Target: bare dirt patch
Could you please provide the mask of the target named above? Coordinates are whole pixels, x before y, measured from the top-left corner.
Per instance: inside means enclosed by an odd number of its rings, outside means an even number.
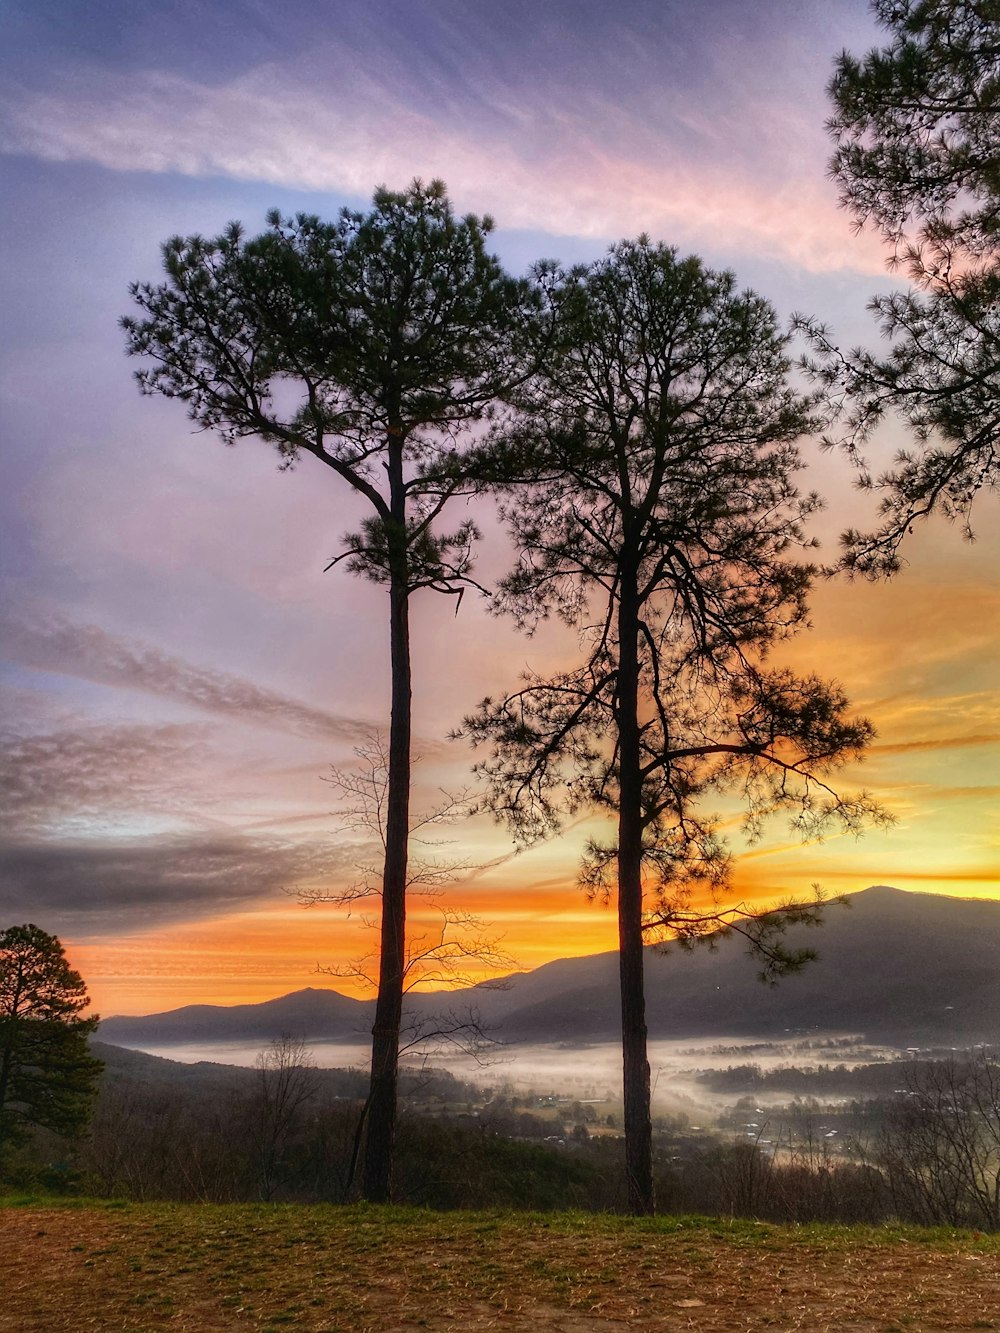
[[[322,1333],[391,1333],[550,1330],[554,1333],[612,1333],[616,1330],[806,1330],[810,1333],[942,1333],[946,1330],[1000,1329],[1000,1242],[973,1234],[762,1226],[750,1223],[633,1222],[617,1218],[555,1215],[551,1218],[348,1208],[99,1205],[91,1207],[13,1207],[0,1209],[0,1332],[5,1333],[80,1333],[87,1329],[219,1331]]]

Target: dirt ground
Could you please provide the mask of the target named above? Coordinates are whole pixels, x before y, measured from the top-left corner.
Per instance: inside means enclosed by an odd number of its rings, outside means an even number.
[[[992,1238],[970,1235],[825,1231],[740,1224],[728,1236],[722,1223],[666,1231],[617,1219],[589,1220],[495,1217],[483,1214],[413,1214],[396,1221],[366,1210],[140,1206],[122,1207],[15,1207],[0,1209],[0,1332],[5,1333],[80,1333],[84,1330],[303,1331],[310,1333],[383,1333],[551,1330],[555,1333],[609,1333],[613,1330],[806,1330],[810,1333],[934,1333],[945,1330],[1000,1329],[1000,1245]]]

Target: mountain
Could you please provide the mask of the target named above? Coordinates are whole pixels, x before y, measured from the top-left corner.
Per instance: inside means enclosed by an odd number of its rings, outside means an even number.
[[[647,1022],[651,1038],[800,1034],[813,1031],[863,1034],[868,1040],[895,1045],[961,1045],[996,1040],[1000,1031],[1000,902],[956,899],[877,886],[852,896],[849,907],[829,906],[821,929],[791,928],[787,942],[817,947],[820,958],[774,987],[756,980],[757,968],[737,935],[719,941],[717,949],[647,951]],[[582,958],[562,959],[506,979],[502,989],[479,986],[451,993],[410,997],[410,1009],[419,1014],[474,1009],[502,1040],[513,1042],[613,1041],[618,1033],[617,953],[606,953]],[[284,1032],[330,1042],[358,1041],[371,1028],[373,1002],[352,1000],[331,991],[310,989],[261,1004],[228,1007],[194,1006],[144,1018],[111,1018],[101,1024],[101,1040],[136,1046],[201,1041],[267,1040]]]
[[[100,1022],[101,1041],[129,1046],[227,1042],[268,1041],[285,1033],[311,1040],[343,1042],[363,1041],[370,1032],[374,1011],[374,1001],[359,1001],[329,989],[307,988],[266,1002],[231,1006],[193,1005],[142,1017],[115,1016]]]
[[[788,942],[816,947],[820,957],[774,987],[759,984],[756,966],[737,935],[719,941],[717,949],[649,951],[646,966],[647,1020],[651,1037],[774,1035],[815,1031],[856,1033],[892,1045],[926,1044],[959,1045],[998,1039],[1000,1024],[1000,903],[907,893],[880,885],[853,896],[847,908],[830,905],[821,928],[789,930]],[[560,975],[543,967],[531,975],[521,1003],[502,1014],[504,1034],[514,1040],[567,1040],[587,1029],[592,1039],[613,1038],[617,1030],[616,954],[580,960],[577,967]],[[570,960],[548,967],[562,969]]]
[[[131,1088],[139,1086],[158,1097],[177,1090],[217,1103],[228,1094],[251,1095],[260,1087],[260,1076],[255,1068],[206,1061],[192,1062],[177,1061],[91,1039],[90,1050],[104,1065],[102,1079],[104,1086],[126,1085]],[[362,1098],[367,1090],[367,1073],[359,1069],[334,1069],[320,1068],[312,1075],[317,1091],[333,1098]],[[436,1081],[450,1076],[435,1070]]]

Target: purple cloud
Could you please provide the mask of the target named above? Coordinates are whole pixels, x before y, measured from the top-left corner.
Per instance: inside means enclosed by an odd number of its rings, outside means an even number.
[[[7,620],[0,624],[0,638],[6,658],[23,665],[112,686],[136,690],[170,699],[202,711],[301,736],[357,743],[371,734],[375,725],[370,721],[333,714],[258,686],[240,677],[194,665],[140,641],[119,638],[94,625],[77,625],[55,618],[42,622]]]

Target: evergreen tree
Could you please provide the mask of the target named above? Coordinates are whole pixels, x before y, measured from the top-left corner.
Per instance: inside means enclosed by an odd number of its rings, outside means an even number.
[[[844,405],[846,430],[841,438],[860,469],[863,483],[882,492],[880,525],[874,533],[845,533],[847,565],[869,575],[892,573],[899,565],[898,547],[915,520],[939,512],[961,523],[970,537],[973,504],[980,491],[995,489],[1000,478],[1000,4],[997,0],[873,0],[875,16],[891,36],[891,43],[859,60],[846,52],[840,57],[829,89],[835,112],[827,125],[837,145],[830,171],[840,185],[842,202],[854,215],[858,227],[875,226],[891,247],[890,266],[904,265],[915,285],[910,290],[874,298],[870,307],[890,348],[880,354],[863,349],[841,352],[823,327],[803,320],[819,354],[812,367]],[[917,448],[900,451],[892,468],[874,476],[864,455],[871,433],[892,412],[912,429]]]
[[[873,734],[867,721],[847,718],[847,702],[837,685],[766,664],[767,649],[804,626],[812,567],[795,552],[807,542],[801,525],[818,501],[797,494],[791,477],[799,462],[794,440],[810,426],[809,404],[789,388],[785,341],[765,300],[736,290],[733,278],[642,238],[617,245],[603,261],[550,277],[556,338],[541,367],[519,396],[520,423],[493,443],[487,468],[520,467],[535,484],[513,490],[505,508],[522,558],[502,587],[501,601],[527,629],[551,612],[581,629],[581,663],[548,679],[529,674],[520,688],[500,700],[487,699],[464,726],[473,741],[492,749],[479,769],[487,782],[489,804],[525,841],[554,830],[567,811],[604,810],[618,823],[616,839],[588,845],[580,879],[591,893],[617,896],[622,1014],[626,1156],[630,1209],[653,1212],[650,1103],[643,978],[644,939],[659,933],[690,940],[727,926],[744,931],[770,977],[802,965],[809,952],[784,949],[779,934],[790,920],[815,920],[816,903],[790,904],[762,915],[722,907],[731,860],[719,823],[704,807],[710,792],[738,793],[751,835],[774,810],[791,809],[797,828],[811,837],[832,821],[853,830],[876,811],[867,797],[840,798],[823,775],[861,754]]]
[[[0,931],[0,1151],[23,1140],[31,1127],[41,1127],[66,1135],[77,1135],[87,1124],[101,1063],[90,1054],[88,1039],[100,1020],[80,1015],[89,1002],[84,982],[78,973],[70,968],[60,941],[34,925],[27,924]]]
[[[391,693],[384,864],[382,872],[379,982],[373,1038],[370,1098],[362,1190],[372,1202],[389,1198],[395,1121],[399,1031],[406,959],[405,929],[411,722],[410,599],[420,588],[460,596],[469,580],[476,529],[470,520],[445,533],[436,524],[448,501],[467,490],[468,478],[461,462],[461,437],[485,417],[516,375],[515,331],[530,304],[527,285],[509,278],[485,247],[491,219],[455,218],[442,183],[415,183],[404,193],[376,192],[370,213],[344,210],[333,224],[305,214],[289,220],[272,213],[269,232],[247,241],[237,223],[215,240],[176,237],[164,246],[165,284],[134,284],[131,290],[146,318],[124,320],[130,354],[152,358],[156,365],[137,374],[142,390],[184,400],[192,418],[230,442],[255,435],[275,447],[286,467],[308,454],[367,502],[371,512],[334,561],[386,588],[389,602]]]

